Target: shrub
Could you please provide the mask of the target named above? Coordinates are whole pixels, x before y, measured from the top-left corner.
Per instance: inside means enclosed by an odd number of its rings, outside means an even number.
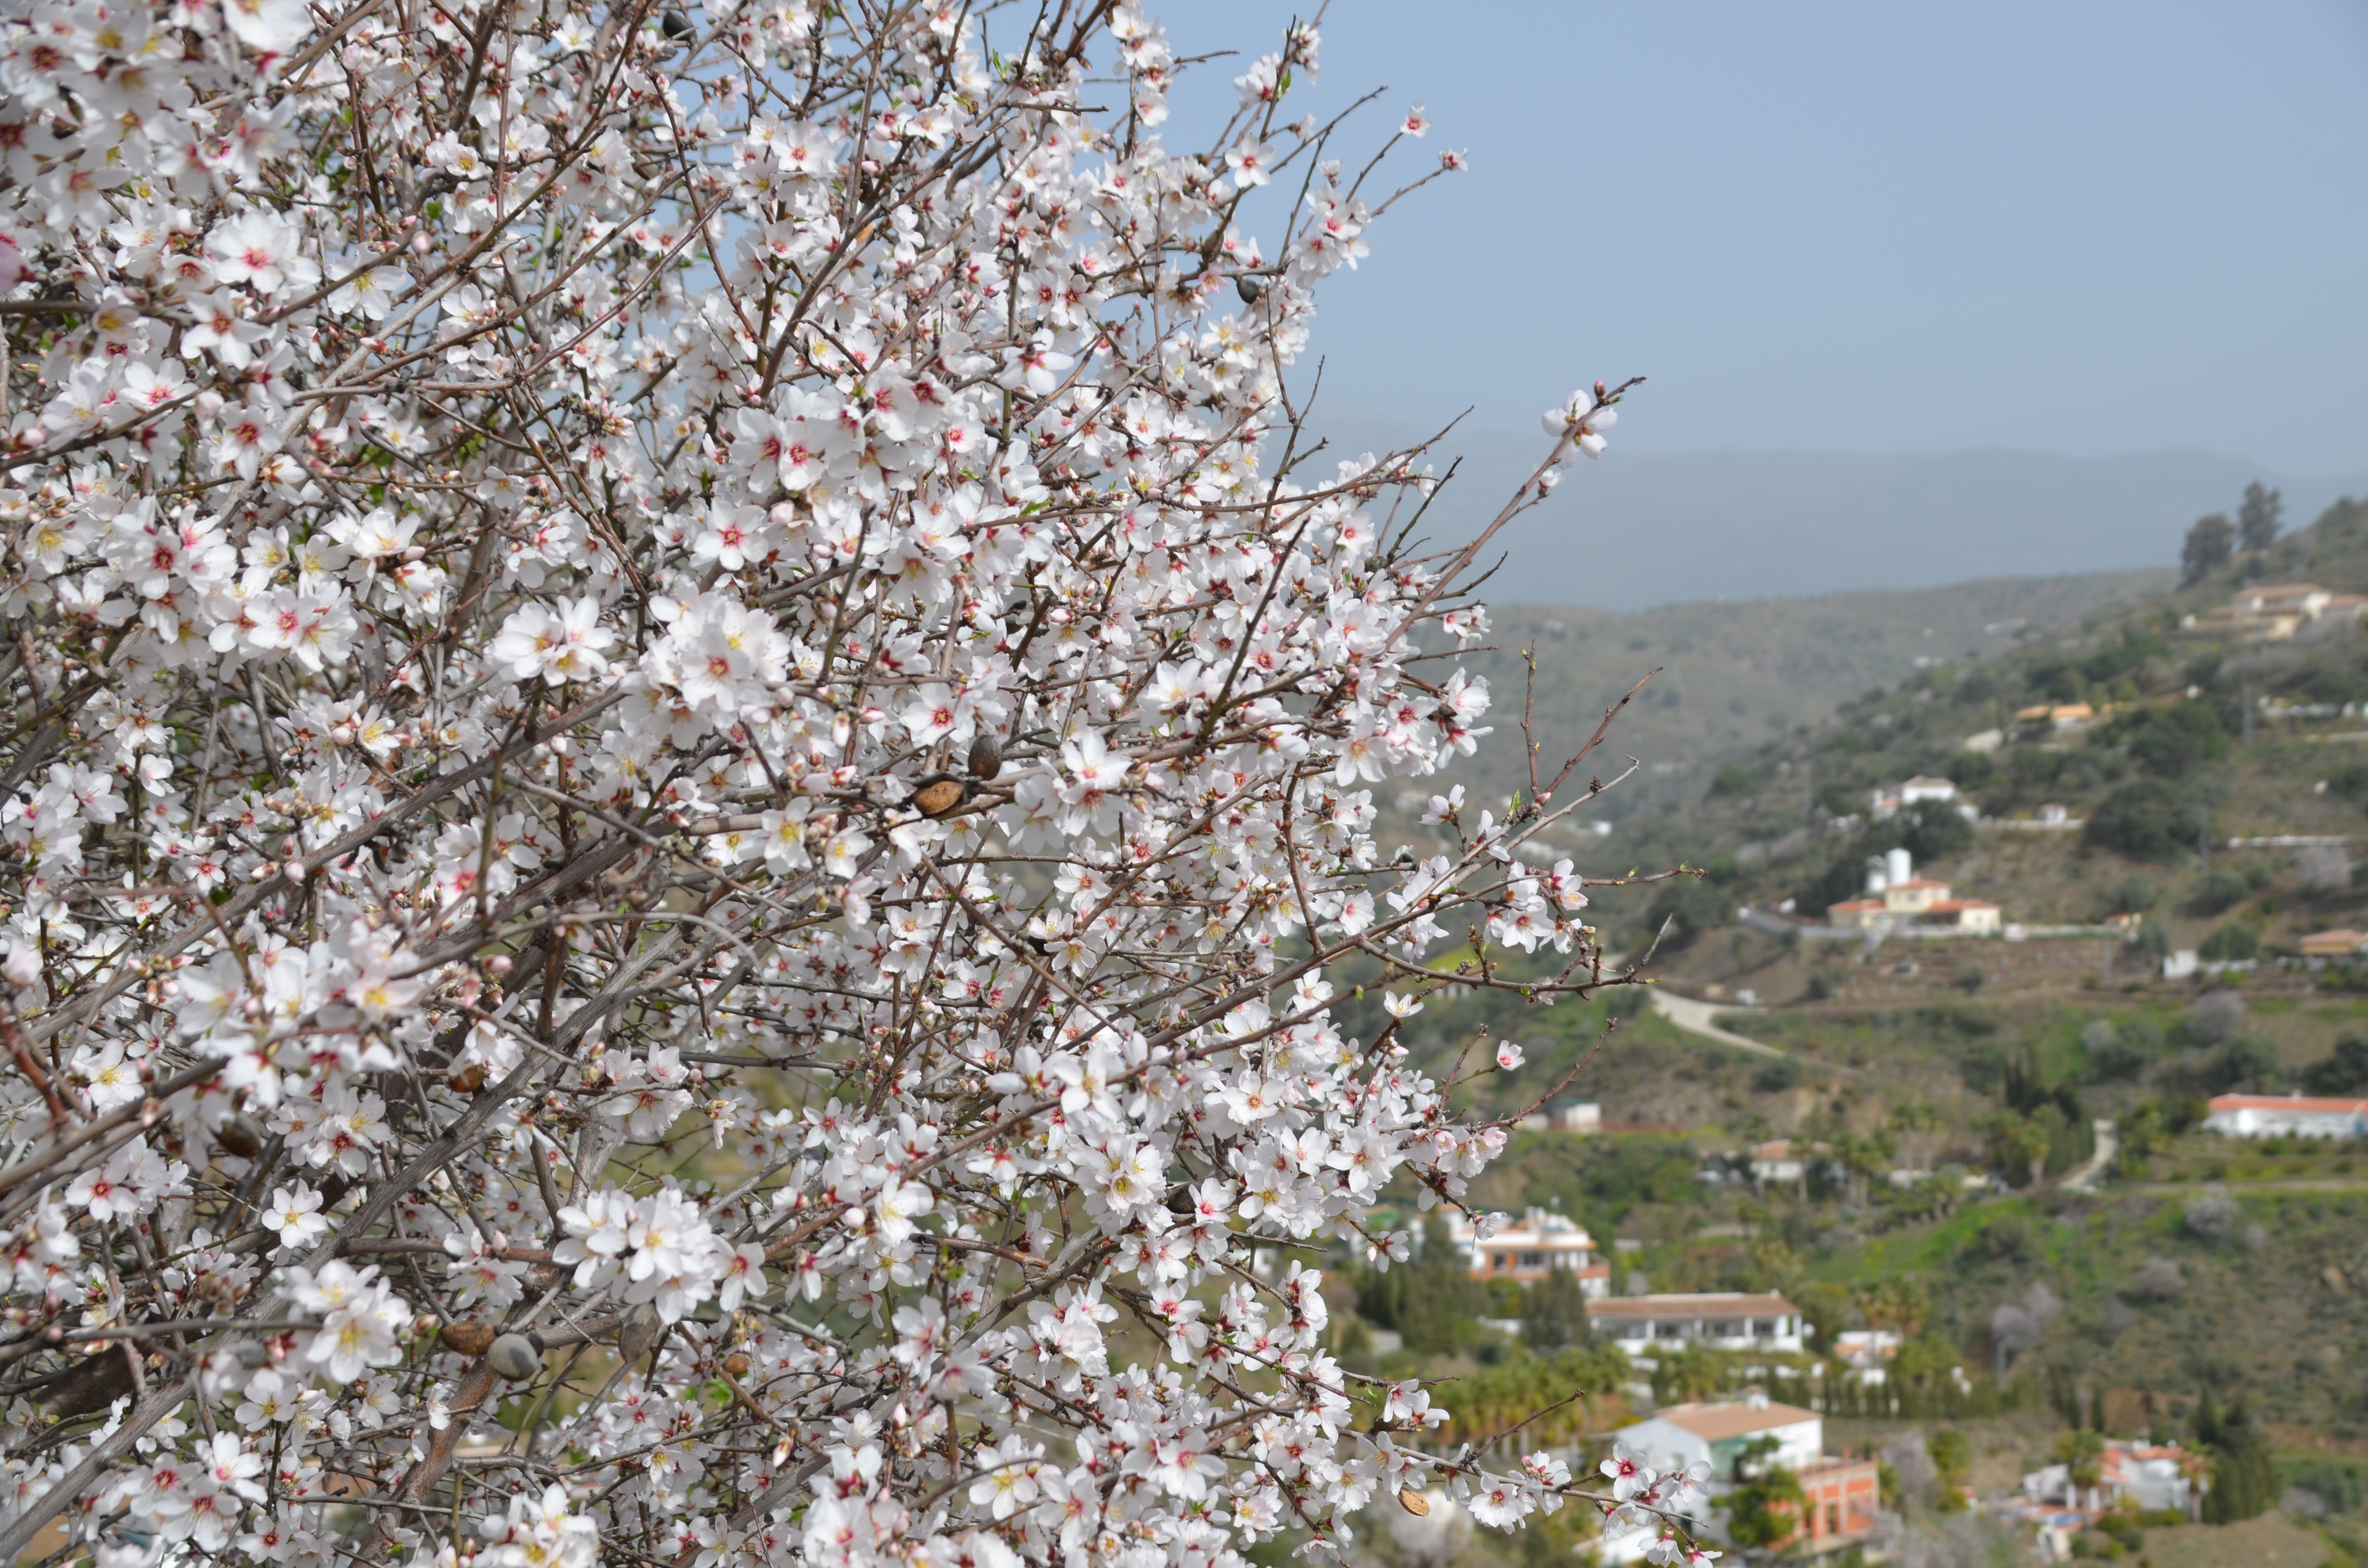
[[[2218,989],[2206,994],[2191,1006],[2185,1026],[2189,1038],[2204,1046],[2217,1044],[2230,1036],[2246,1015],[2247,1007],[2242,996],[2232,989]]]
[[[2168,784],[2151,778],[2131,781],[2112,791],[2092,812],[2083,835],[2088,842],[2134,858],[2158,862],[2175,859],[2193,840],[2195,814],[2189,802]]]
[[[2182,1226],[2192,1238],[2212,1245],[2225,1245],[2237,1239],[2243,1224],[2243,1210],[2235,1199],[2225,1193],[2216,1191],[2200,1195],[2189,1201],[2182,1213]]]
[[[2305,1085],[2313,1094],[2327,1096],[2368,1094],[2368,1040],[2355,1035],[2340,1038],[2329,1057],[2311,1065],[2305,1075]]]
[[[2119,1029],[2106,1020],[2099,1019],[2089,1025],[2081,1037],[2087,1055],[2088,1076],[2094,1082],[2114,1082],[2136,1078],[2152,1058],[2142,1033]]]
[[[2175,1299],[2184,1291],[2185,1282],[2179,1264],[2174,1260],[2159,1257],[2149,1257],[2121,1293],[2129,1300],[2139,1301],[2161,1301]]]
[[[2200,914],[2217,915],[2243,901],[2252,892],[2252,885],[2247,877],[2234,868],[2219,868],[2211,871],[2200,881],[2191,902],[2192,907]]]
[[[2108,894],[2104,914],[2138,913],[2152,909],[2159,900],[2160,891],[2154,882],[2144,877],[2133,875],[2121,880]]]
[[[1736,763],[1721,767],[1713,778],[1709,792],[1713,797],[1747,796],[1756,793],[1764,785],[1767,776],[1762,769],[1748,764]]]
[[[2226,756],[2231,743],[2214,710],[2205,702],[2187,702],[2152,711],[2125,733],[2124,744],[2134,761],[2148,772],[2161,778],[2179,778],[2203,762]]]
[[[2260,951],[2261,934],[2260,926],[2252,922],[2240,920],[2223,924],[2209,933],[2199,946],[2198,952],[2202,959],[2216,961],[2239,961],[2256,959]]]
[[[1689,939],[1721,926],[1729,916],[1733,905],[1727,895],[1711,881],[1682,875],[1661,887],[1647,908],[1645,919],[1647,938],[1667,921],[1672,939]]]

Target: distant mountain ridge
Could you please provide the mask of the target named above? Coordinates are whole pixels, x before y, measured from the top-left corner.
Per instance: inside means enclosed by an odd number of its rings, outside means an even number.
[[[1616,442],[1602,461],[1578,464],[1545,503],[1508,526],[1494,543],[1509,559],[1486,593],[1492,600],[1633,608],[1684,601],[1827,594],[1860,588],[1918,588],[1976,579],[2123,571],[2174,564],[2186,527],[2203,512],[2233,511],[2246,483],[2259,480],[2283,491],[2289,527],[2306,525],[2339,496],[2368,494],[2368,472],[2325,477],[2280,475],[2244,459],[2186,450],[2096,459],[1998,450],[1897,455],[1802,451],[1668,453],[1625,449]],[[1542,434],[1459,429],[1439,447],[1438,469],[1461,455],[1463,467],[1433,507],[1425,532],[1443,543],[1463,539],[1489,519],[1545,452]],[[1391,417],[1349,412],[1316,422],[1342,456],[1406,444],[1427,434]]]

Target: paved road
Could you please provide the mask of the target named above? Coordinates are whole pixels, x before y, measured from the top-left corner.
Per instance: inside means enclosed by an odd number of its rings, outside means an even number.
[[[1714,1020],[1723,1012],[1742,1010],[1688,997],[1656,985],[1649,993],[1656,1012],[1681,1029],[1759,1055],[1780,1059],[1793,1059],[1789,1052],[1718,1027]]]
[[[1679,1028],[1752,1054],[1795,1062],[1805,1067],[1851,1075],[1864,1075],[1857,1069],[1786,1051],[1718,1027],[1715,1020],[1721,1014],[1732,1012],[1753,1012],[1759,1009],[1724,1006],[1689,997],[1655,986],[1650,993],[1656,1012]]]
[[[2100,1118],[2092,1122],[2095,1138],[2093,1153],[2088,1161],[2066,1176],[2062,1185],[2067,1191],[2091,1191],[2101,1184],[2118,1152],[2118,1134],[2116,1123]]]
[[[1859,1077],[1868,1076],[1862,1070],[1782,1050],[1719,1027],[1714,1020],[1725,1012],[1755,1012],[1760,1009],[1720,1005],[1689,997],[1655,985],[1649,992],[1656,1013],[1682,1030],[1759,1056],[1792,1062],[1808,1068]]]

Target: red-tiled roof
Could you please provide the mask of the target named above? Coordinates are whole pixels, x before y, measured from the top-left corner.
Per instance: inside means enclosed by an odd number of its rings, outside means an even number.
[[[2251,1109],[2299,1111],[2331,1114],[2358,1113],[2368,1114],[2368,1099],[2292,1096],[2257,1096],[2230,1094],[2215,1096],[2209,1101],[2210,1111]]]

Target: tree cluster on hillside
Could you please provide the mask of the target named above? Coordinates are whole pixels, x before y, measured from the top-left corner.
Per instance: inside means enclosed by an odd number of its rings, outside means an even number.
[[[2233,1523],[2260,1515],[2275,1505],[2283,1489],[2275,1466],[2270,1440],[2249,1415],[2243,1397],[2223,1408],[2206,1389],[2199,1402],[2194,1419],[2194,1440],[2211,1455],[2210,1486],[2203,1502],[2203,1517],[2208,1523]]]
[[[2279,492],[2254,481],[2245,490],[2237,519],[2233,523],[2226,514],[2214,513],[2201,517],[2187,530],[2181,549],[2181,585],[2194,585],[2227,566],[2239,551],[2257,557],[2268,551],[2279,537],[2284,506]]]

